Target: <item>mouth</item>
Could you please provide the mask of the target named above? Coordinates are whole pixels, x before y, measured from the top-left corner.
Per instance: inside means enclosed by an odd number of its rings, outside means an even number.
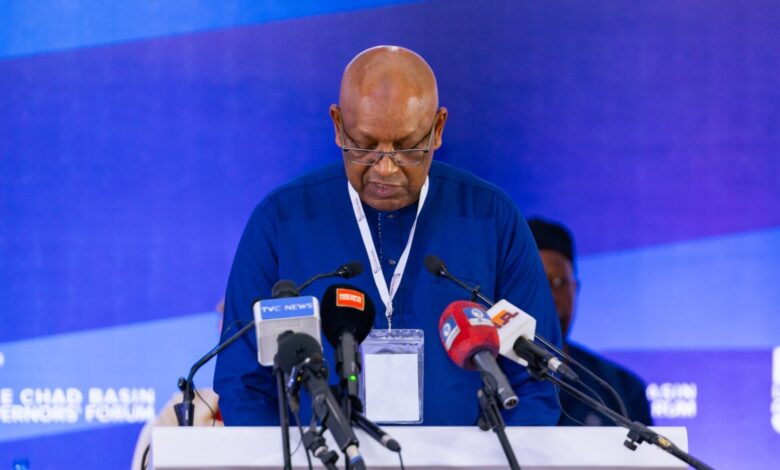
[[[376,182],[370,182],[366,184],[366,189],[373,195],[378,198],[387,198],[392,197],[402,189],[399,185]]]

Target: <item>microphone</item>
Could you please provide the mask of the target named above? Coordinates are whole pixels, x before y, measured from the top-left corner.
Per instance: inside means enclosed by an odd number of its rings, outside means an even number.
[[[487,311],[497,329],[500,343],[499,353],[503,356],[522,365],[535,370],[556,372],[567,379],[575,382],[580,379],[574,371],[546,349],[534,343],[536,319],[511,303],[505,300],[500,300]]]
[[[427,255],[424,260],[424,264],[427,270],[437,277],[441,277],[446,278],[467,291],[471,292],[473,301],[478,298],[488,305],[493,305],[492,301],[481,294],[479,285],[472,287],[459,279],[450,273],[442,259],[434,255]]]
[[[450,275],[447,269],[445,264],[442,259],[434,255],[427,255],[424,260],[424,264],[427,270],[436,276],[447,277]]]
[[[394,452],[401,452],[401,445],[391,436],[373,422],[360,413],[353,411],[352,414],[352,421],[372,438],[388,449]]]
[[[293,281],[285,279],[281,279],[272,286],[271,297],[275,299],[278,298],[296,297],[300,295],[300,290]]]
[[[391,451],[399,452],[401,448],[398,442],[359,412],[362,408],[359,395],[359,376],[362,371],[358,347],[369,334],[375,319],[376,311],[372,300],[359,288],[343,284],[337,284],[328,287],[322,297],[321,323],[324,336],[335,349],[336,361],[336,369],[340,379],[340,386],[346,397],[344,410],[348,418],[373,438]],[[352,403],[358,403],[357,410],[352,408]]]
[[[346,279],[354,277],[362,273],[363,271],[363,265],[357,261],[351,261],[340,266],[334,271],[331,272],[318,274],[309,279],[299,286],[297,288],[297,292],[301,291],[317,280],[330,277],[341,277]]]
[[[335,272],[341,277],[348,279],[357,276],[363,272],[363,264],[357,261],[352,261],[339,267]]]
[[[310,396],[312,400],[313,411],[326,428],[330,431],[339,448],[344,452],[353,468],[357,470],[365,470],[365,465],[358,449],[359,442],[353,432],[349,421],[341,410],[328,385],[328,372],[318,340],[304,333],[288,333],[282,334],[279,338],[279,347],[277,357],[277,364],[289,378],[289,393],[295,393],[302,386]]]
[[[256,301],[253,306],[253,312],[255,320],[258,349],[258,362],[265,366],[272,366],[278,350],[278,337],[284,332],[288,331],[305,333],[314,338],[320,339],[320,309],[318,299],[312,296],[298,296],[298,290],[293,282],[288,280],[279,280],[272,288],[273,299]]]
[[[497,331],[488,313],[478,304],[468,301],[456,301],[448,305],[440,318],[439,324],[440,338],[445,349],[450,357],[458,366],[467,370],[479,370],[484,378],[489,378],[503,407],[508,410],[518,405],[518,398],[512,389],[507,378],[496,363],[495,359],[499,350],[499,340]]]
[[[346,391],[349,397],[359,398],[359,376],[362,367],[358,352],[358,347],[368,335],[373,325],[376,313],[372,300],[359,288],[343,284],[338,284],[328,287],[322,297],[321,325],[325,338],[334,347],[336,355],[336,369],[339,375],[341,387]]]
[[[312,332],[315,338],[319,338],[319,308],[315,298],[311,297],[311,309],[298,309],[297,316],[293,315],[289,317],[286,324],[282,315],[274,320],[280,320],[274,325],[269,325],[268,321],[272,320],[269,315],[262,315],[262,309],[259,300],[253,303],[253,310],[255,321],[247,324],[235,334],[215,347],[195,363],[191,368],[187,378],[180,377],[178,381],[178,387],[183,393],[183,401],[174,406],[179,426],[192,426],[194,418],[194,390],[193,379],[196,372],[204,365],[262,321],[265,321],[263,334],[257,328],[258,350],[258,357],[262,365],[269,366],[273,364],[273,357],[277,349],[276,339],[279,333],[288,329],[294,331],[298,330]],[[316,275],[308,280],[298,288],[292,280],[281,280],[276,282],[272,288],[272,299],[299,297],[300,290],[321,278],[337,276],[348,278],[359,275],[363,269],[362,264],[357,261],[352,261],[341,266],[334,272]],[[285,305],[269,306],[266,300],[265,306],[276,311]],[[261,352],[261,344],[266,348]],[[290,321],[289,318],[298,318]],[[266,340],[261,342],[261,337]]]
[[[228,339],[218,344],[195,363],[191,368],[186,379],[181,376],[178,380],[177,386],[183,395],[182,402],[174,405],[174,410],[177,420],[178,426],[193,426],[194,420],[194,399],[195,395],[194,382],[194,376],[199,369],[226,348],[236,341],[255,326],[254,322],[250,322]]]
[[[273,358],[278,349],[277,338],[285,331],[302,332],[320,340],[320,325],[319,304],[316,298],[312,296],[300,296],[300,292],[317,280],[330,277],[337,277],[350,278],[361,274],[363,270],[362,264],[357,261],[352,261],[342,265],[334,271],[315,275],[298,286],[292,280],[283,279],[276,282],[272,287],[272,300],[258,300],[253,305],[253,314],[257,324],[258,358],[260,364],[267,366],[273,365]]]

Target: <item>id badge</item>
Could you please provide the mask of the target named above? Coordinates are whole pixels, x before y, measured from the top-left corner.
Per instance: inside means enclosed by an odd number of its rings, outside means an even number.
[[[423,362],[424,340],[423,331],[419,329],[405,329],[381,330],[373,329],[361,345],[363,356],[363,386],[361,392],[367,418],[374,422],[388,424],[420,424],[423,420]]]

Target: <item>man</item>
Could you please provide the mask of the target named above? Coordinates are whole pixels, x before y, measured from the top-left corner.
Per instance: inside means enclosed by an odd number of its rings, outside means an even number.
[[[349,282],[368,293],[378,307],[374,329],[420,329],[424,331],[424,366],[423,424],[430,425],[471,425],[477,422],[479,410],[476,392],[482,384],[478,373],[459,369],[447,356],[438,338],[438,320],[448,303],[469,296],[458,287],[425,271],[423,259],[433,253],[446,261],[451,271],[481,285],[483,293],[498,298],[506,298],[537,316],[540,333],[560,344],[560,332],[542,267],[528,227],[510,198],[502,191],[468,173],[433,161],[434,151],[440,147],[448,110],[439,106],[435,76],[426,62],[414,52],[399,47],[379,46],[356,55],[344,71],[338,104],[329,107],[337,145],[344,161],[315,170],[271,192],[254,210],[239,244],[228,283],[225,325],[252,318],[251,305],[254,299],[269,297],[273,283],[282,278],[300,282],[315,273],[329,271],[350,260],[360,260],[367,268],[365,273]],[[220,406],[226,425],[277,424],[276,386],[270,370],[257,365],[255,337],[249,335],[219,355],[215,375],[215,388],[220,397]],[[553,386],[532,381],[520,366],[500,361],[520,398],[520,406],[504,415],[509,424],[551,425],[558,421],[559,407]],[[329,283],[323,281],[307,293],[320,296]],[[324,357],[333,363],[333,349],[324,341]]]
[[[649,405],[645,395],[645,386],[640,378],[625,368],[598,355],[568,340],[579,285],[576,274],[573,240],[568,230],[559,224],[541,219],[535,218],[528,221],[529,225],[536,241],[548,280],[551,287],[563,334],[565,351],[577,361],[603,379],[616,390],[626,407],[630,418],[648,425],[652,424]],[[559,425],[571,425],[584,424],[589,426],[612,425],[611,421],[565,393],[560,394],[562,412]],[[598,392],[610,408],[619,412],[618,405],[613,396],[603,389],[592,377],[581,373],[580,377],[590,387]]]

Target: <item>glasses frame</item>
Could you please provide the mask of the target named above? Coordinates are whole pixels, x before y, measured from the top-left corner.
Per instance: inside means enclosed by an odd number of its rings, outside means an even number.
[[[344,131],[344,124],[343,115],[339,109],[340,123],[339,127],[342,153],[346,155],[349,161],[354,164],[366,166],[376,166],[386,155],[396,166],[413,166],[422,164],[430,151],[433,140],[434,133],[438,112],[434,118],[427,136],[428,143],[424,149],[415,147],[427,138],[425,136],[412,147],[408,149],[399,149],[391,151],[382,151],[374,149],[369,149],[345,146],[345,134],[353,143],[356,140]],[[421,150],[424,154],[420,159],[410,163],[400,162],[395,159],[397,154],[402,153],[420,152]],[[363,162],[355,160],[349,154],[350,151],[366,152],[366,155],[373,154],[379,154],[377,159],[371,163]]]

